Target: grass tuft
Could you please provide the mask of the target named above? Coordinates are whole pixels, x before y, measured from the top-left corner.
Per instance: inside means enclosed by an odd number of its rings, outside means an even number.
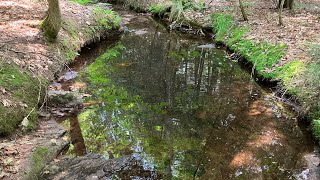
[[[45,164],[48,159],[49,153],[50,155],[49,150],[47,147],[46,147],[41,146],[37,147],[32,155],[31,164],[31,169],[26,179],[29,180],[35,180],[42,179],[38,176],[40,176],[40,173],[44,167]]]
[[[221,42],[225,42],[226,38],[226,37],[228,33],[234,26],[234,20],[232,16],[228,14],[223,14],[219,13],[217,14],[213,14],[212,19],[213,17],[213,31],[216,33],[215,36],[216,41]]]
[[[169,11],[170,7],[171,6],[168,6],[160,4],[153,4],[155,5],[151,5],[148,10],[153,14],[161,17],[162,16],[168,11]]]
[[[71,0],[74,2],[78,3],[82,5],[86,5],[93,1],[94,0]]]

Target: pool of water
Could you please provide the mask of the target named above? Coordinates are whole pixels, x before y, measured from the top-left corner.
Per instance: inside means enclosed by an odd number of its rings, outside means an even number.
[[[162,24],[145,15],[127,13],[122,13],[125,33],[110,46],[110,41],[100,43],[90,49],[84,50],[77,62],[93,62],[79,72],[79,77],[74,84],[86,84],[85,93],[90,94],[85,103],[87,107],[78,116],[82,133],[88,152],[102,155],[108,158],[115,158],[125,155],[131,155],[137,160],[134,167],[128,168],[109,178],[136,179],[294,179],[303,171],[306,164],[303,157],[307,153],[313,151],[315,145],[298,125],[297,117],[282,104],[275,101],[271,91],[258,85],[253,79],[248,71],[243,69],[238,63],[230,59],[225,50],[215,46],[210,38],[203,38],[166,31]]]

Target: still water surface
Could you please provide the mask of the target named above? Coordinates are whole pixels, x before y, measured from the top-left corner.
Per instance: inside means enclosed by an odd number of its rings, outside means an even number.
[[[91,104],[78,117],[88,152],[96,153],[109,158],[115,158],[125,155],[130,155],[135,157],[137,161],[136,167],[128,168],[112,177],[126,179],[293,179],[304,170],[303,154],[313,150],[313,143],[306,136],[298,125],[295,115],[280,104],[274,101],[271,93],[254,82],[249,72],[241,68],[239,64],[228,58],[228,54],[222,49],[215,47],[210,40],[198,37],[169,32],[160,24],[146,16],[127,13],[123,16],[125,33],[110,47],[108,42],[101,43],[89,50],[84,50],[78,61],[93,62],[81,72],[77,83],[85,82],[87,87],[85,91],[93,96],[87,98],[86,104]]]

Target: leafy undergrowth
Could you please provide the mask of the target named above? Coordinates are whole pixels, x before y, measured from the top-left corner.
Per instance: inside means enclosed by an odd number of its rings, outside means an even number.
[[[18,66],[10,64],[10,65],[1,60],[0,67],[0,86],[3,96],[0,100],[3,102],[0,105],[0,135],[8,135],[16,130],[15,129],[21,122],[26,116],[28,120],[27,130],[32,129],[37,125],[37,121],[36,110],[38,101],[38,97],[39,91],[43,91],[46,83],[43,79],[41,84],[38,79],[34,77],[31,73],[25,70],[21,70]]]

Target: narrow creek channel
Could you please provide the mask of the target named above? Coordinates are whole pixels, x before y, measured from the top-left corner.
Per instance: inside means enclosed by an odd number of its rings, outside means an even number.
[[[123,19],[124,33],[118,40],[102,42],[83,50],[76,63],[71,68],[77,71],[81,69],[77,78],[68,84],[68,87],[86,86],[82,91],[88,95],[85,102],[86,106],[83,111],[79,113],[78,118],[87,152],[102,155],[108,159],[129,155],[135,158],[138,163],[133,167],[124,169],[112,178],[131,179],[287,179],[303,178],[307,165],[306,154],[314,151],[315,146],[305,129],[299,126],[296,114],[289,110],[282,104],[275,101],[270,90],[261,87],[254,81],[249,72],[241,68],[239,64],[229,59],[226,51],[215,46],[210,39],[167,31],[162,25],[146,15],[127,12],[121,12]]]

